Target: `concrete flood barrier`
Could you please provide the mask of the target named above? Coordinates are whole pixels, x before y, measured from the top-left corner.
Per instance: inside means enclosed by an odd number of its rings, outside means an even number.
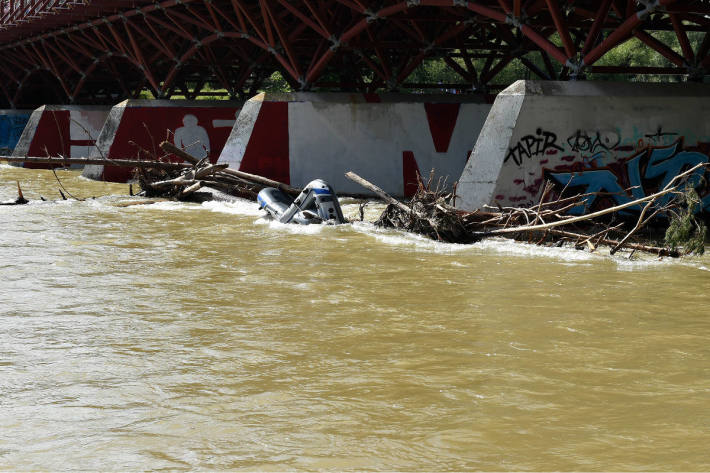
[[[219,159],[234,168],[300,187],[317,178],[325,179],[340,193],[367,193],[364,189],[343,177],[346,171],[353,171],[370,180],[392,195],[411,195],[416,189],[416,172],[428,176],[431,169],[435,169],[437,176],[448,176],[449,186],[460,175],[491,106],[476,96],[383,94],[301,93],[265,93],[256,96],[246,102]]]
[[[558,193],[567,188],[566,193],[608,192],[608,197],[588,197],[584,206],[575,207],[570,213],[578,214],[629,202],[660,190],[677,174],[697,163],[708,162],[710,153],[710,86],[690,83],[679,84],[518,81],[498,95],[458,185],[457,206],[471,211],[485,205],[528,206],[538,203],[545,179],[551,181]],[[710,211],[710,188],[705,184],[699,187],[705,212]],[[698,183],[702,176],[693,176]]]
[[[12,155],[19,157],[57,157],[62,156],[71,158],[88,157],[103,126],[109,111],[111,107],[105,106],[49,105],[44,105],[33,111],[15,148]],[[53,166],[48,164],[24,163],[24,167],[33,168],[49,168]]]
[[[0,110],[0,155],[11,155],[13,152],[20,138],[32,112],[31,110]]]
[[[126,100],[116,105],[111,109],[90,158],[124,159],[149,158],[141,149],[145,150],[154,155],[163,155],[158,145],[165,140],[172,142],[198,158],[209,157],[210,161],[216,162],[234,125],[241,106],[239,102],[223,101],[150,100]],[[131,177],[132,169],[113,166],[91,165],[84,168],[84,176],[92,179],[116,182],[127,182]]]

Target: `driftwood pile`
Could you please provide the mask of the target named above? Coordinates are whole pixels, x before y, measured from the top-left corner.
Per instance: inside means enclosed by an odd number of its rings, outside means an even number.
[[[444,193],[438,189],[431,190],[431,178],[427,186],[419,178],[419,186],[417,192],[408,205],[390,196],[380,188],[352,172],[347,172],[346,177],[374,193],[388,204],[386,208],[375,224],[387,228],[396,228],[423,235],[439,241],[461,243],[472,243],[481,239],[471,233],[464,218],[465,214],[453,207],[450,203],[453,198],[453,193]]]
[[[204,188],[215,190],[233,196],[254,200],[261,189],[265,187],[276,187],[288,194],[297,195],[301,191],[287,185],[259,176],[235,170],[229,169],[228,164],[211,164],[207,158],[199,160],[171,143],[166,141],[159,145],[166,153],[172,154],[185,160],[191,166],[179,167],[157,167],[143,166],[135,169],[135,176],[142,190],[141,195],[148,197],[158,197],[171,198],[184,201],[201,201],[213,199],[213,193],[198,192]],[[161,160],[157,157],[156,162]]]
[[[211,164],[207,158],[200,160],[169,142],[164,140],[159,146],[166,154],[158,156],[143,149],[139,151],[149,159],[66,158],[62,157],[26,157],[0,156],[0,159],[10,162],[48,164],[53,168],[94,164],[134,168],[134,176],[141,187],[140,196],[174,199],[184,201],[201,202],[217,198],[218,192],[233,197],[239,197],[254,200],[260,190],[266,187],[275,187],[290,195],[297,196],[302,190],[267,178],[229,168],[227,164]],[[15,205],[27,203],[22,196],[18,183],[18,200],[1,205]],[[173,155],[185,162],[174,162]],[[64,193],[60,190],[61,197],[66,200]]]
[[[626,204],[579,216],[570,216],[567,211],[584,203],[591,193],[566,197],[553,196],[551,183],[546,185],[538,204],[530,208],[504,207],[489,207],[473,212],[466,212],[455,208],[455,185],[453,193],[441,191],[439,182],[433,188],[432,175],[426,183],[419,179],[418,190],[408,204],[398,201],[373,184],[353,173],[345,173],[347,177],[373,192],[389,204],[376,222],[378,226],[400,229],[423,235],[435,240],[453,243],[473,243],[489,237],[505,237],[548,246],[560,246],[568,242],[578,249],[594,251],[601,245],[611,247],[611,255],[622,249],[645,252],[661,256],[677,257],[683,254],[704,252],[705,225],[695,219],[694,208],[699,201],[688,183],[690,176],[702,167],[708,168],[708,164],[699,164],[678,175],[661,191]],[[656,235],[660,231],[665,232],[665,241],[656,244],[649,235],[639,236],[640,230],[652,227]],[[636,219],[631,220],[622,211],[631,207],[642,208]],[[665,205],[657,205],[666,194],[674,195]]]

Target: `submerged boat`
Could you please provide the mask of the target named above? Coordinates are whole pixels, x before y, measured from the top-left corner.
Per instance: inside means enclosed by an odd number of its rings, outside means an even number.
[[[271,187],[263,189],[259,192],[257,198],[260,208],[264,209],[273,219],[283,223],[309,224],[316,223],[323,223],[340,224],[346,222],[341,210],[336,193],[328,183],[319,178],[310,182],[295,199],[287,195],[279,189]]]

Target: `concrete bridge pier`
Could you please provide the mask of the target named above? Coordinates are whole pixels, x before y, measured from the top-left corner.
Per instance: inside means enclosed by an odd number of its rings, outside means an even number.
[[[212,162],[216,162],[234,125],[242,103],[230,101],[186,100],[126,100],[111,108],[105,123],[89,157],[94,158],[119,159],[151,159],[164,154],[158,145],[163,141],[170,141],[199,158],[208,157]],[[126,182],[131,178],[132,169],[107,165],[92,165],[84,167],[83,175],[88,178],[116,182]]]
[[[450,95],[315,93],[300,92],[296,93],[265,93],[256,96],[246,102],[220,156],[220,161],[240,170],[261,175],[299,187],[316,178],[326,179],[340,193],[368,193],[364,189],[344,177],[345,172],[354,171],[396,196],[411,195],[416,189],[416,175],[419,171],[425,178],[433,168],[437,177],[447,178],[449,187],[460,175],[490,108],[481,97],[466,95]]]
[[[573,209],[574,214],[634,200],[659,190],[676,175],[692,165],[710,160],[710,85],[693,83],[673,84],[647,83],[569,82],[518,81],[498,95],[460,179],[457,191],[457,207],[468,210],[478,209],[485,205],[530,206],[538,202],[546,179],[554,183],[557,193],[567,187],[567,192],[608,192],[610,197],[586,199],[585,206]],[[698,186],[706,212],[710,210],[710,188],[707,183]]]
[[[109,111],[110,107],[106,106],[50,105],[43,105],[32,112],[12,155],[19,157],[29,156],[36,157],[58,157],[62,156],[71,158],[88,157],[103,126]],[[24,163],[24,167],[39,168],[48,168],[52,166],[48,164],[34,164]]]

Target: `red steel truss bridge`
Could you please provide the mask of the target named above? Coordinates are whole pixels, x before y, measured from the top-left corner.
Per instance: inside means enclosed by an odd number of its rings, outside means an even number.
[[[205,86],[226,90],[231,97],[243,98],[256,92],[276,70],[293,90],[340,90],[367,91],[433,87],[445,88],[449,85],[412,82],[413,73],[422,63],[436,59],[459,78],[456,88],[483,92],[494,90],[496,78],[513,61],[525,68],[527,78],[555,79],[593,79],[599,73],[672,75],[687,80],[705,80],[710,72],[710,0],[203,0],[0,0],[0,107],[20,108],[46,103],[115,103],[118,99],[134,97],[148,89],[157,97],[205,95]],[[632,38],[662,60],[647,64],[614,63],[611,51]]]

